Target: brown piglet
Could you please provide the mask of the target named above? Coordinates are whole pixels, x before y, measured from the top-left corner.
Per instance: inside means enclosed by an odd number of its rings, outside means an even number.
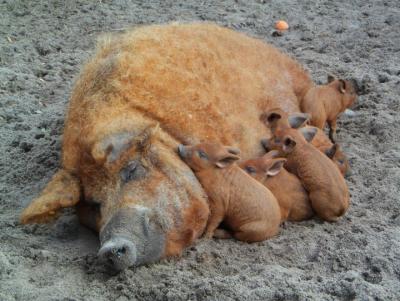
[[[345,176],[348,172],[350,168],[349,162],[346,156],[337,143],[332,143],[330,140],[321,129],[315,127],[316,133],[314,137],[311,141],[311,144],[315,146],[319,150],[331,159],[339,169],[342,175]],[[306,128],[312,128],[307,126]]]
[[[238,165],[247,172],[251,176],[260,182],[270,190],[277,199],[281,210],[281,220],[300,221],[309,219],[314,215],[307,192],[302,185],[299,179],[295,175],[288,172],[282,165],[287,161],[283,158],[277,158],[279,151],[273,150],[261,157],[244,161]]]
[[[299,128],[304,126],[309,127],[306,124],[310,115],[303,113],[294,113],[290,115],[281,109],[278,108],[274,108],[263,114],[262,114],[260,118],[275,136],[279,136],[282,130],[283,131],[290,128]],[[332,143],[330,139],[325,134],[323,130],[316,128],[317,132],[311,143],[318,149],[329,157],[336,164],[343,176],[347,173],[350,167],[346,155],[342,151],[340,147],[337,143]],[[268,145],[268,139],[262,139],[261,142],[267,152],[273,150]]]
[[[311,114],[310,123],[312,125],[322,129],[324,128],[326,123],[328,123],[329,129],[329,137],[334,143],[336,140],[336,124],[338,115],[353,104],[357,97],[355,86],[349,81],[340,79],[336,79],[328,75],[328,83],[324,85],[319,85],[309,89],[301,102],[301,108],[302,112]]]
[[[255,242],[264,240],[277,234],[279,230],[280,220],[280,211],[279,206],[275,197],[268,189],[251,177],[238,166],[235,162],[240,159],[239,154],[239,150],[234,148],[215,143],[204,143],[193,146],[186,146],[180,145],[178,148],[179,155],[192,169],[202,185],[209,197],[210,215],[205,233],[205,237],[209,238],[213,236],[223,238],[229,237],[229,232],[222,230],[215,231],[222,222],[228,228],[236,239],[247,242]]]
[[[347,185],[339,170],[330,159],[316,148],[310,142],[316,133],[316,128],[302,128],[298,130],[294,129],[287,129],[281,132],[279,137],[272,137],[268,143],[271,148],[279,150],[279,155],[286,157],[287,161],[285,167],[289,172],[293,173],[298,177],[309,194],[309,198],[311,202],[311,206],[318,216],[327,221],[335,221],[346,212],[349,206],[349,193]]]

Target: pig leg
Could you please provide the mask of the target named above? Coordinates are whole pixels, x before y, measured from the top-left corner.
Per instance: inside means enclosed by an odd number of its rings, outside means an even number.
[[[204,236],[204,237],[208,238],[212,238],[214,234],[214,232],[222,221],[223,221],[224,215],[224,211],[222,202],[215,202],[212,200],[210,200],[210,215]]]
[[[335,120],[329,121],[328,120],[329,132],[329,137],[332,142],[335,143],[337,139],[336,133],[336,129],[337,125],[336,118]]]
[[[79,180],[67,171],[62,169],[61,168],[53,177],[42,192],[40,196],[32,201],[26,209],[22,213],[20,217],[21,224],[40,223],[46,223],[56,218],[62,209],[75,206],[79,202],[80,196],[80,189]]]
[[[262,241],[275,235],[276,235],[279,229],[279,224],[275,227],[268,227],[264,221],[254,221],[256,222],[251,222],[241,226],[238,231],[234,232],[234,237],[238,240],[248,242],[257,242]]]

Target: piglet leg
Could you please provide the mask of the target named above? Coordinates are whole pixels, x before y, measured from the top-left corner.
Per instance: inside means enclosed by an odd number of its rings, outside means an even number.
[[[204,236],[204,237],[208,238],[212,238],[216,229],[223,220],[224,216],[224,211],[221,202],[215,202],[212,200],[210,200],[210,215]]]
[[[279,225],[276,227],[268,227],[264,221],[254,221],[241,226],[239,230],[234,233],[234,237],[238,240],[248,242],[257,242],[265,240],[277,234],[279,230]]]
[[[329,137],[332,142],[335,143],[337,139],[336,130],[336,120],[332,120],[334,121],[328,121],[329,129]]]
[[[219,229],[221,228],[217,229],[216,229],[214,233],[214,238],[223,239],[229,239],[233,237],[231,233],[228,231],[224,229]]]

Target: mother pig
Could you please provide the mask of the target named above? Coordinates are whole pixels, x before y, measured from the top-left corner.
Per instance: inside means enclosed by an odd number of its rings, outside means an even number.
[[[206,196],[190,168],[179,159],[176,149],[178,144],[194,144],[204,141],[216,141],[241,148],[243,160],[263,154],[259,141],[267,135],[267,129],[258,117],[270,108],[280,107],[288,112],[298,112],[300,100],[314,83],[300,65],[276,49],[260,41],[215,25],[199,24],[152,26],[143,27],[115,36],[105,36],[99,43],[96,54],[84,67],[72,93],[64,130],[62,166],[39,196],[22,212],[21,223],[47,222],[56,217],[62,208],[76,206],[81,222],[99,232],[101,244],[99,255],[119,270],[129,266],[142,264],[178,254],[203,233],[209,213]]]

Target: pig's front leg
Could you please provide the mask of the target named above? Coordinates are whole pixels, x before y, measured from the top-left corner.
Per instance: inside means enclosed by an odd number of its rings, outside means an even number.
[[[212,238],[216,229],[223,220],[224,218],[224,210],[222,202],[214,202],[216,201],[210,199],[210,215],[206,229],[204,236],[206,238]]]

